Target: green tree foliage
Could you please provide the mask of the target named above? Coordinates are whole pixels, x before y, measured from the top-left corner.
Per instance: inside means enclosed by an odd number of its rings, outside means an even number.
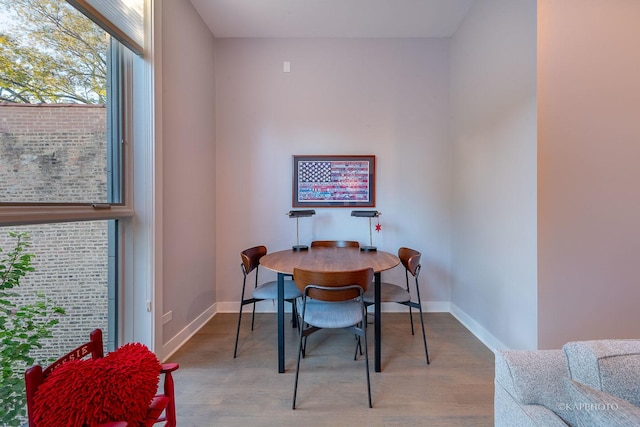
[[[22,426],[26,412],[26,398],[24,380],[24,370],[35,363],[48,362],[35,360],[32,354],[33,349],[42,347],[41,341],[52,336],[51,330],[58,322],[57,316],[65,314],[64,310],[54,304],[54,302],[41,293],[37,293],[34,302],[27,304],[20,304],[16,302],[18,295],[11,290],[19,286],[21,279],[34,270],[30,262],[35,255],[28,252],[29,242],[29,234],[10,232],[10,236],[15,239],[14,248],[5,254],[0,247],[0,385],[0,425],[12,427]]]
[[[70,103],[105,104],[106,98],[107,57],[109,37],[103,30],[63,0],[0,0],[0,14],[11,18],[4,20],[0,26],[0,101],[27,103]]]

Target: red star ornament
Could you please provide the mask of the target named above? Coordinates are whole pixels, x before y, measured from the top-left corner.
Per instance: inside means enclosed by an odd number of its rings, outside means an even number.
[[[380,232],[381,230],[381,224],[378,222],[375,226],[375,228],[376,232]]]

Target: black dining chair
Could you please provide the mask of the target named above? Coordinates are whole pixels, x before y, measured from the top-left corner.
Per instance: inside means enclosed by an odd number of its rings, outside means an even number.
[[[404,305],[409,307],[409,314],[411,325],[411,332],[414,336],[414,327],[412,313],[412,307],[418,310],[420,317],[426,360],[427,364],[430,364],[427,345],[418,278],[421,267],[420,261],[421,257],[421,253],[416,250],[404,247],[401,247],[398,251],[398,256],[405,269],[405,286],[398,285],[392,283],[382,282],[380,291],[381,297],[381,302],[393,302]],[[372,286],[364,293],[364,302],[367,307],[375,303],[374,287]],[[412,297],[409,279],[410,274],[414,279],[414,287],[416,296],[415,301]]]
[[[366,315],[366,310],[362,296],[372,282],[374,273],[372,268],[350,271],[340,271],[322,272],[306,270],[296,268],[293,273],[294,281],[303,294],[299,309],[300,317],[300,330],[292,409],[296,409],[296,401],[301,360],[303,353],[303,342],[307,336],[321,329],[346,329],[358,336],[358,345],[362,337],[363,342],[369,407],[372,407],[367,339],[365,323]],[[355,360],[358,353],[356,349]]]
[[[260,259],[267,254],[267,248],[264,246],[256,246],[242,251],[241,256],[242,261],[241,268],[243,275],[243,281],[236,336],[234,348],[234,359],[237,355],[238,341],[239,337],[243,307],[249,304],[253,304],[252,313],[251,330],[254,331],[255,313],[255,303],[264,300],[277,300],[277,280],[269,281],[258,285],[258,276]],[[297,325],[297,316],[295,300],[303,295],[292,280],[284,280],[284,300],[292,304],[292,319],[295,328]],[[245,299],[247,279],[253,272],[254,276],[254,287],[249,297]]]

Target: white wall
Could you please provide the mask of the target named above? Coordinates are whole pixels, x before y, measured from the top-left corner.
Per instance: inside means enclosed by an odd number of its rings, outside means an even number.
[[[489,346],[528,349],[537,348],[536,178],[536,0],[477,0],[451,41],[451,90],[453,177],[452,312]]]
[[[377,208],[381,213],[382,232],[373,236],[375,246],[394,253],[401,245],[413,247],[423,253],[422,294],[433,308],[443,307],[438,302],[449,302],[451,213],[450,202],[450,162],[448,134],[449,88],[449,43],[447,39],[360,40],[356,39],[218,39],[216,43],[216,239],[218,248],[215,260],[218,307],[220,311],[236,311],[241,289],[240,250],[263,243],[272,251],[290,248],[295,243],[295,221],[285,215],[292,207],[292,156],[296,154],[372,154],[377,156]],[[322,208],[314,217],[300,219],[301,244],[316,239],[352,239],[368,245],[368,220],[350,217],[351,208]],[[400,268],[383,275],[388,280],[404,280]],[[283,61],[291,61],[291,73],[283,73]],[[263,278],[276,277],[265,269]],[[262,309],[274,309],[266,302]]]
[[[640,39],[640,2],[633,0],[602,1],[598,0],[539,0],[539,70],[538,75],[539,97],[539,255],[539,344],[541,348],[557,348],[569,340],[609,338],[638,338],[640,293],[638,262],[640,258],[640,168],[637,163],[640,158],[640,51],[637,44]]]
[[[171,352],[213,313],[215,301],[215,262],[216,256],[215,215],[215,97],[214,84],[215,62],[214,38],[188,0],[164,0],[162,4],[162,67],[161,72],[162,92],[155,94],[162,107],[162,133],[158,150],[160,162],[157,166],[158,180],[156,194],[162,209],[156,213],[160,225],[156,235],[161,273],[156,275],[156,286],[162,287],[162,306],[158,315],[170,312],[172,319],[162,327],[162,343],[165,347],[163,354]]]

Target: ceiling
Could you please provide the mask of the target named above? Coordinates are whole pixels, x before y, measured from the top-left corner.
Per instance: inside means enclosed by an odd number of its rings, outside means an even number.
[[[310,37],[363,38],[432,37],[449,37],[455,32],[475,0],[190,0],[215,37],[220,38],[242,37],[261,38],[305,38]]]

